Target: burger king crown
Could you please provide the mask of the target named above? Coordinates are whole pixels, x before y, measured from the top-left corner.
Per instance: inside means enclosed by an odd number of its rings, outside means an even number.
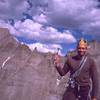
[[[78,44],[80,46],[85,45],[83,46],[87,46],[87,45],[86,41],[82,38],[81,38]]]

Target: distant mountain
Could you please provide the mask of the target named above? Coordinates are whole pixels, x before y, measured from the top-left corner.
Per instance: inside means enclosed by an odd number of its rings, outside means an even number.
[[[52,62],[53,60],[53,54],[49,52],[50,53],[41,53],[36,50],[32,51],[26,45],[22,44],[14,39],[14,37],[9,33],[8,29],[2,28],[0,28],[0,100],[61,100],[63,94],[67,85],[68,77],[68,75],[65,76],[61,78],[59,75]],[[100,62],[100,43],[96,41],[91,41],[89,51],[93,57],[96,61],[98,66],[98,71],[100,75],[100,66],[99,68]],[[63,62],[66,59],[62,57]],[[97,100],[100,100],[100,96],[98,96],[99,99]]]

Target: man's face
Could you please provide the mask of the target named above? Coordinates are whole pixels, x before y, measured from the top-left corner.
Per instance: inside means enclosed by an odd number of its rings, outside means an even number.
[[[80,56],[84,56],[86,54],[87,48],[86,46],[82,45],[83,46],[78,46],[77,49],[78,53]]]

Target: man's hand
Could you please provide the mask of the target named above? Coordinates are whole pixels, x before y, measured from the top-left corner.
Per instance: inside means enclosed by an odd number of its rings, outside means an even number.
[[[55,53],[54,58],[53,60],[55,61],[53,61],[55,66],[58,66],[60,62],[60,57],[57,53],[56,55]]]

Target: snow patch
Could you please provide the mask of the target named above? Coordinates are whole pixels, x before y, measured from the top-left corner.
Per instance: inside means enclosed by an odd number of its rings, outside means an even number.
[[[11,59],[10,55],[8,58],[7,56],[7,58],[3,63],[1,67],[2,69],[4,67],[7,62],[7,61]]]

